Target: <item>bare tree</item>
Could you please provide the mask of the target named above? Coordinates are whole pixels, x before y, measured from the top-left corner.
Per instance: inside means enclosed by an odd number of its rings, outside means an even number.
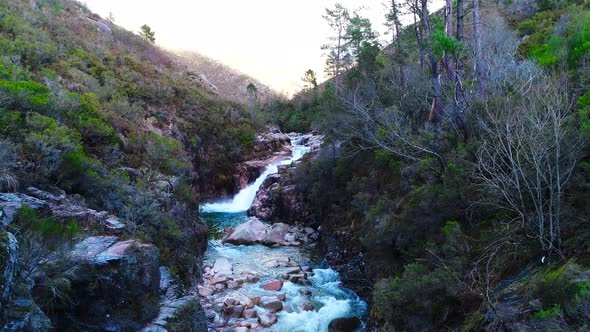
[[[478,151],[475,175],[483,189],[489,194],[490,199],[483,202],[513,212],[523,228],[534,235],[540,242],[543,249],[550,253],[559,252],[561,241],[561,223],[563,195],[575,166],[580,159],[584,141],[579,130],[574,125],[575,116],[565,81],[542,78],[532,86],[527,94],[516,97],[508,97],[502,102],[487,102],[484,114],[480,119],[481,143]]]

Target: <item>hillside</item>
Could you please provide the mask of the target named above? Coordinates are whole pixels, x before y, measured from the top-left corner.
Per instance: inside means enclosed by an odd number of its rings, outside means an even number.
[[[451,20],[441,11],[429,14],[424,0],[410,8],[406,2],[394,1],[397,12],[416,13],[417,23],[401,29],[391,46],[378,45],[366,20],[339,7],[331,8],[327,18],[346,21],[340,75],[323,86],[304,91],[290,102],[278,101],[266,110],[282,130],[315,130],[324,135],[326,143],[316,158],[284,171],[288,175],[263,186],[260,205],[277,207],[264,217],[270,220],[306,220],[306,225],[323,229],[321,246],[328,263],[341,274],[344,284],[370,303],[369,327],[381,331],[431,331],[450,330],[473,331],[584,331],[590,325],[588,284],[590,280],[588,204],[589,158],[588,106],[590,43],[590,6],[585,1],[507,1],[449,1],[453,8]],[[336,45],[326,67],[335,73]],[[283,189],[297,187],[297,194]],[[464,17],[456,10],[462,4]]]
[[[258,95],[257,96],[260,103],[265,104],[278,96],[278,93],[259,81],[206,56],[195,52],[178,50],[173,52],[179,56],[180,64],[186,66],[188,71],[193,72],[195,77],[205,86],[209,88],[213,93],[229,100],[246,105],[251,102],[251,97],[247,89],[250,82],[256,86]]]
[[[188,292],[200,277],[201,258],[207,246],[207,228],[198,218],[199,198],[237,191],[239,184],[233,174],[246,155],[253,153],[255,130],[246,106],[204,88],[177,58],[146,40],[95,15],[78,2],[67,0],[43,0],[23,1],[1,0],[0,6],[0,272],[1,297],[0,325],[9,330],[70,330],[139,329],[157,317],[160,305],[159,280],[165,280],[172,294],[163,305],[170,305],[165,322],[179,325],[178,330],[203,328],[200,305]],[[191,317],[175,318],[178,310],[190,313]]]

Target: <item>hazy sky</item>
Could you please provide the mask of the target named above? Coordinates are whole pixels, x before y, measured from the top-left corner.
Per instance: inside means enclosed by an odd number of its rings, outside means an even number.
[[[156,43],[164,48],[193,50],[222,62],[256,78],[278,91],[294,92],[302,86],[301,78],[306,70],[311,68],[322,76],[325,59],[320,48],[330,34],[329,28],[322,17],[327,7],[332,7],[338,1],[351,10],[364,5],[364,15],[372,19],[374,28],[381,33],[381,39],[390,39],[390,35],[383,35],[386,30],[384,15],[385,11],[384,0],[182,0],[83,0],[93,11],[104,17],[112,13],[117,24],[137,33],[141,25],[148,24],[156,33]]]

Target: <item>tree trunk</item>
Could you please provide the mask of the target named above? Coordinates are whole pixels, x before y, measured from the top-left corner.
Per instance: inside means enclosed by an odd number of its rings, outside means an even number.
[[[453,32],[453,0],[446,0],[445,15],[445,36],[448,38],[452,38]],[[444,65],[446,70],[447,76],[450,81],[454,80],[453,60],[449,54],[445,54],[444,59],[445,64]]]
[[[457,19],[456,34],[456,38],[461,44],[463,40],[464,30],[464,15],[465,17],[464,8],[464,0],[457,0]],[[461,80],[462,76],[463,66],[463,62],[459,57],[456,64],[456,81]]]
[[[473,13],[474,35],[475,52],[477,84],[477,93],[478,97],[483,97],[485,93],[485,72],[483,55],[482,44],[482,37],[480,15],[480,4],[479,0],[473,0]]]
[[[397,47],[395,54],[399,65],[400,77],[400,82],[402,86],[405,86],[407,82],[405,75],[405,64],[403,48],[402,39],[402,32],[401,28],[402,28],[400,21],[399,21],[397,5],[395,0],[392,0],[392,16],[395,28],[395,34],[394,36]]]
[[[412,11],[413,12],[414,22],[414,28],[420,53],[420,66],[423,71],[425,67],[425,49],[423,41],[424,31],[422,31],[418,25],[417,15],[420,11],[418,3],[419,0],[415,0],[413,7],[414,7]]]
[[[428,46],[427,50],[431,68],[431,80],[433,91],[433,100],[429,118],[430,121],[436,130],[440,129],[441,120],[441,108],[442,110],[441,96],[442,88],[441,88],[438,64],[438,60],[434,54],[431,46]],[[428,8],[428,0],[420,0],[421,4],[421,20],[424,33],[426,36],[430,36],[431,31]]]

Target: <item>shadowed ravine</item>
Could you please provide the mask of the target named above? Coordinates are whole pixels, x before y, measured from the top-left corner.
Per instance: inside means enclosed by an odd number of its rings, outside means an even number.
[[[362,317],[366,311],[366,304],[353,292],[342,287],[337,273],[324,263],[313,260],[314,246],[267,246],[260,244],[235,246],[216,239],[210,241],[208,251],[205,258],[205,282],[199,290],[202,304],[209,320],[209,330],[220,331],[232,327],[244,327],[254,331],[327,331],[329,323],[334,319],[344,317]],[[308,152],[309,148],[299,144],[298,137],[292,136],[292,159],[271,164],[256,181],[241,191],[230,201],[216,202],[202,206],[202,216],[210,226],[216,229],[234,228],[250,219],[245,212],[252,204],[259,188],[268,176],[277,172],[277,166],[295,163]],[[268,282],[274,280],[280,289],[272,286],[263,288]]]

